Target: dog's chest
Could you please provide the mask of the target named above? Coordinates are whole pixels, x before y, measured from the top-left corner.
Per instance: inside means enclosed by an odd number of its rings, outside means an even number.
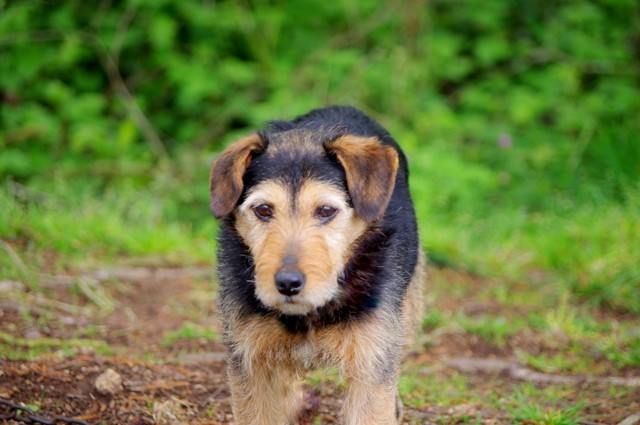
[[[304,369],[315,369],[333,364],[335,363],[335,352],[329,348],[326,342],[326,332],[310,328],[303,334],[297,334],[293,343],[288,346],[289,354],[292,360]]]
[[[362,347],[363,340],[357,336],[360,333],[351,329],[347,329],[347,325],[339,324],[332,326],[319,329],[311,328],[303,335],[298,334],[295,339],[295,343],[289,344],[288,348],[290,357],[300,367],[307,370],[314,370],[320,368],[337,366],[339,367],[345,363],[353,361]],[[372,358],[377,357],[379,353],[374,353],[379,349],[370,346]]]

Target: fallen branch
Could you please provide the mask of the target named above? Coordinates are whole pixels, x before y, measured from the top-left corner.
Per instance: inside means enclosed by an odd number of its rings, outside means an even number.
[[[564,376],[547,374],[534,371],[516,363],[497,359],[467,358],[455,358],[445,361],[447,365],[461,372],[470,373],[474,373],[478,372],[483,373],[499,374],[517,380],[539,383],[554,384],[561,384],[565,383],[574,384],[608,384],[632,387],[640,387],[640,377],[584,376]]]
[[[621,422],[617,425],[635,425],[639,423],[640,421],[640,413],[636,413],[626,418]]]
[[[43,286],[47,288],[54,288],[62,286],[69,286],[76,283],[80,279],[84,280],[86,285],[95,286],[99,285],[103,282],[111,280],[126,281],[134,281],[151,279],[162,280],[167,280],[183,278],[207,278],[213,275],[213,267],[187,267],[165,268],[137,267],[126,267],[112,266],[98,269],[92,272],[88,272],[75,275],[60,275],[40,274],[40,278],[43,282]]]
[[[20,257],[11,246],[11,245],[4,241],[0,241],[0,246],[9,256],[13,263],[17,266],[21,273],[25,276],[32,276],[33,274],[32,272],[26,265]]]

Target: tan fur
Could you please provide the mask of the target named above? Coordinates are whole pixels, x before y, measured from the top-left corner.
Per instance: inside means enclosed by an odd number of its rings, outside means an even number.
[[[232,368],[228,369],[229,382],[232,394],[232,403],[236,424],[241,425],[247,424],[260,425],[294,423],[303,403],[303,393],[300,386],[303,369],[295,366],[296,360],[293,355],[293,348],[302,340],[284,332],[275,319],[270,320],[253,320],[232,330],[239,344],[238,351],[244,353],[241,360],[242,368],[250,374],[239,373]]]
[[[252,188],[246,199],[238,208],[237,227],[239,233],[250,250],[256,264],[256,295],[264,304],[289,314],[305,314],[324,304],[335,296],[338,290],[337,278],[354,242],[363,234],[366,228],[365,222],[353,214],[353,209],[348,207],[348,201],[343,191],[325,182],[306,180],[295,199],[288,186],[279,181],[266,181]],[[279,293],[274,283],[274,276],[289,256],[295,259],[300,270],[306,277],[306,284],[301,294],[292,299]],[[317,208],[326,204],[339,209],[336,217],[328,223],[321,223],[314,215]],[[262,203],[271,205],[275,214],[267,224],[255,216],[252,207]]]
[[[303,392],[299,384],[300,377],[289,369],[281,368],[274,370],[260,368],[250,377],[228,370],[229,383],[232,393],[232,407],[235,418],[235,423],[239,425],[247,424],[258,425],[287,424],[295,423],[303,402]]]

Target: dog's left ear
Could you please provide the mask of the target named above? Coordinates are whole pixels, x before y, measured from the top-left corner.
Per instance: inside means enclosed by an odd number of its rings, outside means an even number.
[[[254,154],[260,152],[266,148],[266,142],[259,134],[254,133],[235,142],[225,149],[220,156],[213,164],[210,176],[210,208],[213,214],[217,218],[221,218],[231,213],[242,193],[243,187],[243,176]]]
[[[351,135],[346,135],[325,143],[325,149],[336,156],[345,171],[348,190],[352,200],[356,214],[369,223],[380,220],[384,215],[394,189],[399,163],[398,152],[391,146],[385,145],[376,137],[363,137]]]

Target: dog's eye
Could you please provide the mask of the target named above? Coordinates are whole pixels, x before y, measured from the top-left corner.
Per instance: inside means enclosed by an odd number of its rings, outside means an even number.
[[[336,215],[338,211],[335,207],[324,205],[322,206],[318,207],[315,212],[315,217],[325,223],[331,221]]]
[[[252,208],[252,209],[254,213],[259,219],[263,221],[267,221],[273,217],[273,209],[270,205],[266,204],[259,204],[253,207]]]

